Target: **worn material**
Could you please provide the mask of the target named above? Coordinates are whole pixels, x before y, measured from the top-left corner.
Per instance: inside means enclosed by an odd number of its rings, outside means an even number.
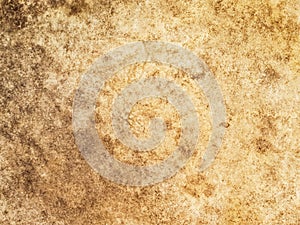
[[[299,97],[300,75],[300,4],[298,0],[240,1],[231,0],[217,1],[130,1],[58,0],[40,1],[2,0],[0,10],[0,224],[179,224],[299,224],[300,198]],[[160,183],[144,187],[133,187],[117,184],[104,178],[91,168],[80,152],[74,138],[72,123],[73,100],[81,77],[100,56],[117,47],[133,42],[151,40],[175,43],[192,52],[204,61],[212,72],[222,92],[228,120],[223,124],[226,129],[222,145],[212,165],[202,172],[198,171],[212,130],[209,103],[203,92],[189,75],[179,69],[153,62],[137,64],[125,67],[106,81],[98,96],[95,121],[98,134],[108,152],[116,159],[125,163],[142,166],[157,164],[173,153],[179,143],[181,129],[180,114],[167,98],[148,98],[139,102],[132,107],[128,120],[132,132],[138,139],[151,137],[150,121],[159,116],[165,121],[165,137],[158,147],[150,151],[135,151],[125,146],[117,137],[112,127],[111,108],[118,94],[130,84],[143,78],[162,77],[173,81],[186,91],[194,106],[198,116],[200,131],[195,153],[174,176]]]

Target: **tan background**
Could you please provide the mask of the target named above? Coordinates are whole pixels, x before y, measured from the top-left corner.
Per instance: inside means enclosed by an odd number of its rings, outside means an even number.
[[[0,147],[0,224],[296,224],[300,224],[300,151],[299,144],[300,28],[300,2],[296,0],[280,1],[238,1],[234,0],[198,1],[97,1],[89,0],[73,1],[57,0],[41,1],[1,0],[0,20]],[[192,51],[206,62],[214,74],[222,90],[226,105],[228,124],[222,147],[214,164],[203,173],[197,173],[197,168],[210,131],[209,113],[206,101],[201,91],[195,89],[192,82],[183,74],[156,64],[137,65],[126,69],[117,76],[128,76],[129,80],[107,83],[106,92],[100,93],[99,100],[109,103],[114,92],[140,73],[176,75],[179,83],[187,86],[198,110],[202,131],[199,141],[199,151],[177,175],[157,185],[140,188],[120,186],[104,179],[91,169],[81,155],[75,144],[72,129],[72,100],[80,78],[97,57],[114,48],[127,43],[141,40],[158,40],[177,43]],[[143,122],[165,109],[164,115],[169,124],[168,131],[170,135],[162,148],[149,158],[128,153],[126,149],[112,146],[118,145],[109,131],[109,121],[104,121],[108,111],[97,107],[99,136],[112,147],[108,150],[118,159],[138,164],[153,163],[164,158],[176,143],[176,133],[180,128],[175,110],[162,100],[154,100],[148,104],[142,103],[133,109],[132,126],[137,135],[147,135]]]

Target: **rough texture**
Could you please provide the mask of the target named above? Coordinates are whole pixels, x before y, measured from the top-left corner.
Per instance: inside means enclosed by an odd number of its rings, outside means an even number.
[[[0,11],[0,179],[0,224],[295,224],[299,224],[300,200],[299,95],[300,77],[300,2],[295,0],[245,1],[226,0],[222,1],[128,1],[58,0],[40,1],[2,0]],[[210,124],[207,103],[203,95],[184,74],[174,71],[169,74],[180,84],[185,84],[198,110],[202,132],[198,143],[199,151],[177,175],[160,184],[142,188],[120,186],[104,179],[91,169],[80,154],[75,144],[72,129],[72,102],[80,77],[96,58],[113,48],[131,42],[140,40],[158,40],[177,43],[192,51],[206,62],[214,74],[222,90],[226,105],[228,120],[223,145],[213,165],[200,174],[196,170],[209,136]],[[138,122],[163,112],[167,122],[169,135],[165,144],[168,148],[157,149],[154,155],[136,155],[131,163],[154,163],[173,149],[169,146],[176,146],[177,131],[180,127],[178,115],[164,100],[153,99],[136,106],[132,112],[132,129],[138,136],[148,135],[144,124]],[[148,64],[126,69],[104,87],[106,91],[99,93],[99,102],[110,102],[116,90],[128,83],[140,73],[166,73],[170,70],[160,65]],[[105,116],[109,112],[97,107],[99,136],[108,144],[109,150],[120,160],[130,161],[131,153],[125,148],[121,149],[114,139]]]

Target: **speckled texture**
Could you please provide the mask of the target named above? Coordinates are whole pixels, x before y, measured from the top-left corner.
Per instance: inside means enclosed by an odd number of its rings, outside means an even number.
[[[38,1],[2,0],[0,12],[0,123],[0,224],[296,224],[300,224],[300,153],[299,142],[300,30],[300,4],[298,0],[276,1],[237,1],[233,0],[215,1],[94,1],[90,0],[70,1],[60,0]],[[199,112],[204,112],[198,116],[203,123],[199,146],[200,150],[176,176],[157,185],[140,188],[120,186],[104,179],[91,169],[76,147],[72,129],[72,102],[80,77],[99,56],[118,46],[138,40],[157,40],[177,43],[193,52],[205,61],[212,71],[222,90],[227,110],[227,127],[222,147],[213,165],[201,174],[195,170],[201,158],[201,152],[207,143],[210,129],[209,112],[204,96],[185,75],[174,71],[168,75],[186,84]],[[170,113],[166,113],[165,117],[169,124],[170,146],[176,145],[177,131],[180,127],[176,113],[166,102],[155,99],[135,107],[132,113],[132,129],[139,135],[146,132],[138,121],[144,104],[149,113],[141,117],[146,119],[166,108]],[[127,80],[115,77],[121,88],[139,73],[166,73],[170,70],[160,65],[148,64],[125,69],[118,75],[128,76]],[[111,147],[114,143],[109,128],[104,132],[101,126],[109,127],[109,121],[102,120],[107,112],[97,108],[99,136]],[[110,102],[117,84],[111,81],[99,95],[99,101]],[[111,148],[111,152],[120,160],[130,161],[129,149]],[[154,163],[170,151],[163,148],[150,157],[149,163]],[[136,156],[131,163],[142,164],[147,161],[147,156]],[[153,105],[154,112],[150,112]]]

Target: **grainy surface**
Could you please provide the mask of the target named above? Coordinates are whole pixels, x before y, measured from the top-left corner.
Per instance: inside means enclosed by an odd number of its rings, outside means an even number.
[[[300,224],[300,153],[299,142],[300,30],[300,4],[298,0],[276,1],[237,1],[233,0],[215,1],[104,1],[82,0],[78,1],[60,0],[38,1],[2,0],[0,12],[0,171],[0,224],[296,224]],[[209,137],[210,128],[209,113],[205,97],[182,72],[156,64],[136,65],[119,72],[112,81],[108,82],[99,96],[99,102],[109,105],[115,93],[142,73],[173,77],[179,84],[186,87],[198,110],[202,131],[198,146],[199,151],[177,175],[157,185],[140,188],[120,186],[104,179],[90,168],[77,149],[72,130],[72,101],[81,75],[98,57],[111,49],[130,42],[141,40],[158,40],[177,43],[192,51],[206,62],[214,74],[222,90],[226,105],[228,124],[222,147],[213,165],[200,175],[196,170]],[[146,121],[157,114],[162,114],[167,122],[168,135],[163,145],[150,155],[138,155],[125,148],[121,148],[110,129],[110,121],[105,119],[109,113],[108,108],[97,107],[97,128],[109,151],[118,159],[135,164],[155,163],[169,154],[178,139],[179,119],[174,109],[162,99],[152,99],[137,105],[132,111],[131,124],[136,136],[147,136]]]

